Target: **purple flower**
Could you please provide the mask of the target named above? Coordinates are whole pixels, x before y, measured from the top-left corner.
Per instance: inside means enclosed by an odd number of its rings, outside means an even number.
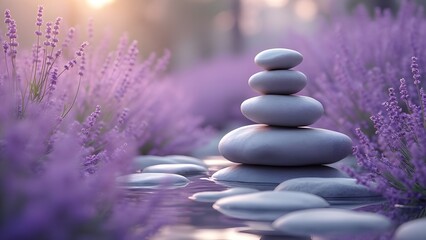
[[[10,10],[6,9],[8,10],[5,10],[4,19],[5,17],[4,23],[8,24],[7,25],[8,32],[5,34],[8,39],[7,45],[8,43],[8,46],[6,50],[6,46],[3,47],[5,51],[7,50],[7,53],[11,58],[12,59],[16,58],[18,45],[17,38],[18,37],[17,32],[16,22],[15,21],[11,16]]]
[[[417,102],[418,93],[417,89],[425,85],[421,81],[421,70],[418,65],[424,65],[424,56],[426,56],[426,44],[423,40],[426,36],[426,20],[423,13],[422,7],[411,1],[403,1],[400,6],[398,12],[393,16],[389,10],[376,11],[374,17],[370,17],[366,10],[361,6],[350,14],[331,16],[329,20],[320,25],[317,32],[313,33],[314,37],[299,36],[293,33],[284,42],[283,47],[296,49],[304,55],[304,62],[297,68],[308,76],[309,82],[305,90],[310,95],[318,99],[325,107],[325,116],[320,119],[317,126],[338,130],[356,139],[354,130],[357,126],[361,127],[367,135],[372,136],[375,130],[369,119],[370,113],[378,113],[382,108],[381,104],[387,97],[387,90],[397,85],[397,79],[413,79],[416,85],[406,83],[401,85],[399,92],[403,93],[403,99],[409,102]],[[414,58],[411,63],[411,56],[418,56],[419,59]]]
[[[413,73],[414,84],[416,85],[420,85],[420,72],[418,66],[419,68],[417,61],[418,61],[417,57],[412,57],[411,69],[412,75]]]
[[[36,33],[33,51],[23,51],[17,56],[16,26],[8,9],[5,13],[5,22],[8,27],[8,42],[4,46],[5,58],[0,58],[0,101],[2,105],[0,114],[0,239],[144,239],[171,220],[163,215],[161,219],[153,214],[161,203],[161,194],[153,194],[153,198],[132,195],[117,186],[116,177],[130,172],[132,160],[138,153],[176,154],[189,152],[207,133],[201,126],[201,120],[187,113],[190,102],[174,83],[158,77],[159,71],[165,67],[167,55],[156,62],[154,57],[140,63],[136,43],[129,44],[123,39],[115,53],[107,53],[106,49],[93,49],[86,43],[81,44],[72,59],[66,59],[61,49],[54,51],[59,39],[60,17],[53,23],[47,23],[45,33],[46,45],[40,42],[40,35]],[[62,45],[69,54],[74,40],[73,28]],[[36,23],[38,30],[43,26],[43,8],[39,7]],[[118,91],[120,96],[118,101],[113,95]],[[78,65],[77,71],[66,71]],[[85,64],[90,60],[90,66]]]
[[[406,92],[408,87],[404,79],[401,79],[401,94],[398,100],[393,88],[389,88],[389,100],[383,104],[386,115],[384,116],[381,112],[371,118],[376,129],[376,135],[370,139],[362,133],[359,127],[356,131],[359,141],[359,146],[355,147],[354,152],[360,166],[364,171],[358,173],[351,169],[346,169],[350,176],[357,178],[360,183],[380,193],[393,203],[412,204],[424,204],[426,201],[426,163],[424,159],[426,158],[426,140],[425,111],[422,100],[423,98],[423,88],[420,88],[417,98],[422,99],[416,103],[411,103]],[[421,78],[418,72],[417,58],[413,57],[411,67],[417,69],[413,75],[413,85],[417,86],[422,83],[416,81]],[[406,104],[406,110],[403,110],[400,105]]]

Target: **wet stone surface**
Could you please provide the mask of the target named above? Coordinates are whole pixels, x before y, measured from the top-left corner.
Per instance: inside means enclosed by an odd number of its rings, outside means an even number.
[[[212,207],[214,202],[198,202],[189,198],[195,194],[203,192],[221,192],[231,188],[215,182],[210,178],[212,174],[228,165],[223,158],[216,157],[205,161],[209,171],[209,175],[197,175],[188,177],[189,182],[184,187],[160,190],[156,189],[129,189],[129,195],[138,196],[144,201],[151,202],[152,213],[150,213],[150,217],[156,217],[167,220],[171,223],[162,229],[150,239],[157,240],[215,240],[219,239],[224,240],[276,240],[305,239],[312,239],[311,237],[301,236],[293,236],[290,234],[279,231],[273,228],[272,221],[263,221],[240,219],[229,217],[217,211]],[[336,208],[367,212],[378,212],[383,215],[396,216],[402,216],[401,212],[390,214],[391,208],[383,203],[374,203],[371,205],[355,205],[351,204],[345,205],[335,205],[331,204],[330,208]],[[392,221],[396,224],[386,233],[380,234],[387,239],[392,239],[393,231],[404,222]],[[263,190],[262,187],[252,183],[247,183],[246,187]],[[369,240],[368,237],[357,238],[354,234],[352,239],[358,239]],[[408,221],[408,218],[403,221]]]

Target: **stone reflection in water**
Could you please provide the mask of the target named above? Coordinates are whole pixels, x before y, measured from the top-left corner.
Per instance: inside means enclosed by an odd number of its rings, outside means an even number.
[[[312,238],[308,237],[303,237],[291,236],[287,234],[277,231],[276,230],[272,228],[272,223],[270,222],[258,221],[248,221],[244,223],[247,224],[247,227],[242,227],[238,228],[239,231],[243,233],[247,233],[261,236],[260,240],[309,240]]]
[[[216,211],[211,207],[212,203],[196,202],[187,198],[197,192],[210,191],[221,191],[226,189],[226,188],[200,176],[195,176],[189,179],[192,181],[184,188],[164,191],[163,198],[166,203],[162,206],[166,216],[169,212],[174,213],[174,220],[171,225],[164,228],[156,235],[151,239],[158,240],[172,239],[175,240],[197,240],[220,239],[234,239],[249,240],[254,239],[258,240],[260,236],[249,235],[237,232],[234,228],[238,227],[245,226],[242,222],[225,216]],[[223,236],[218,238],[211,238],[211,236]]]
[[[171,224],[149,239],[158,240],[208,240],[212,239],[233,240],[285,240],[312,239],[309,237],[297,238],[283,234],[271,228],[271,222],[264,222],[246,221],[230,218],[218,212],[212,208],[212,203],[197,202],[187,198],[195,193],[209,191],[222,191],[229,188],[206,179],[206,176],[195,176],[189,178],[190,182],[186,187],[175,189],[159,190],[147,189],[128,191],[133,195],[141,196],[141,200],[145,201],[152,198],[143,197],[146,195],[157,194],[157,200],[148,205],[156,208],[155,214],[149,216],[150,218],[155,217],[163,219]],[[386,215],[396,223],[395,228],[389,233],[381,235],[382,239],[392,239],[393,231],[397,228],[399,224],[418,217],[421,212],[414,208],[400,207],[396,208],[382,203],[378,204],[375,204],[362,207],[350,205],[332,205],[332,207],[345,208],[360,211],[374,212]],[[226,166],[226,161],[221,167],[215,166],[209,166],[210,172],[214,172],[219,168]],[[247,183],[247,187],[256,187],[256,183]],[[261,171],[262,167],[257,169]]]
[[[222,198],[232,196],[251,193],[258,192],[258,190],[251,188],[232,188],[222,191],[208,191],[196,193],[188,198],[192,200],[199,202],[208,202],[213,203]]]
[[[265,235],[267,236],[263,236],[259,239],[262,240],[311,240],[311,238],[309,237],[300,237],[284,236],[275,236]]]
[[[354,210],[361,211],[365,211],[378,213],[386,216],[390,218],[397,225],[403,224],[408,221],[426,217],[426,205],[395,205],[385,202],[383,203],[371,204],[366,206],[360,207]]]

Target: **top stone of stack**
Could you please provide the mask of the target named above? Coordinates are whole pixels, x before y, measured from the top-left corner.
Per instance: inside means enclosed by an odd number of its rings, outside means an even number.
[[[256,55],[254,60],[257,65],[267,70],[285,70],[290,69],[300,64],[303,60],[303,56],[298,52],[290,49],[280,48],[273,48],[275,49],[270,49],[263,51]]]

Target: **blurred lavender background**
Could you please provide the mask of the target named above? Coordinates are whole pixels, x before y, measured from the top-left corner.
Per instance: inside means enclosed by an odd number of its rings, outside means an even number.
[[[336,49],[336,42],[348,49],[350,54],[357,57],[360,65],[369,65],[369,70],[374,69],[375,65],[396,64],[391,59],[388,64],[383,60],[390,56],[383,53],[394,51],[385,47],[379,50],[374,63],[371,63],[369,53],[369,46],[374,49],[381,43],[374,38],[385,33],[388,42],[397,42],[398,28],[408,27],[410,21],[403,21],[399,10],[405,1],[387,0],[347,0],[343,1],[323,0],[164,0],[70,0],[58,2],[53,0],[28,1],[24,0],[2,0],[0,4],[1,9],[10,8],[15,14],[15,18],[20,28],[20,44],[30,46],[32,42],[33,26],[25,19],[35,11],[37,4],[43,4],[48,11],[46,18],[51,19],[59,15],[64,17],[65,25],[85,28],[91,18],[98,39],[110,38],[116,40],[125,31],[130,39],[137,39],[142,58],[146,58],[152,51],[161,55],[165,48],[171,51],[172,57],[166,70],[171,81],[183,90],[185,96],[191,104],[189,111],[193,114],[202,118],[205,125],[220,130],[228,129],[242,124],[246,121],[238,109],[242,101],[255,94],[247,85],[248,78],[260,69],[252,63],[254,55],[261,50],[276,47],[287,47],[296,49],[305,55],[305,61],[299,68],[305,72],[310,80],[308,91],[322,102],[329,111],[323,121],[323,126],[339,130],[351,135],[358,118],[338,110],[339,106],[328,106],[338,98],[330,96],[327,91],[339,73],[333,72],[336,65],[336,56],[342,54],[342,47]],[[394,57],[402,59],[394,67],[391,79],[407,76],[398,76],[398,71],[406,71],[406,64],[414,52],[404,51],[410,48],[409,37],[402,37],[398,46],[401,52],[405,52],[404,57],[395,52]],[[354,23],[361,21],[372,26],[379,12],[390,12],[390,20],[383,24],[377,23],[374,28],[388,29],[392,24],[396,24],[395,30],[372,32],[374,27],[369,28],[364,39],[363,25]],[[364,77],[365,73],[347,69],[350,81]],[[418,13],[413,21],[420,25],[424,18],[422,13]],[[332,89],[344,95],[351,89]],[[355,119],[345,124],[344,114]],[[362,112],[361,123],[367,127],[363,121],[369,115]],[[413,1],[419,5],[426,5],[424,0]],[[386,90],[379,97],[386,100]],[[364,9],[365,14],[360,14],[358,9]],[[347,103],[340,105],[344,109]],[[352,105],[346,111],[352,111]],[[355,32],[352,36],[348,30]],[[407,14],[411,14],[410,10],[406,10]]]
[[[52,118],[35,114],[19,122],[10,113],[17,109],[2,108],[0,131],[6,151],[0,155],[0,160],[7,162],[1,169],[10,169],[0,174],[3,184],[0,190],[4,196],[2,209],[13,209],[2,215],[3,220],[18,216],[16,221],[25,226],[37,223],[40,236],[49,231],[52,222],[65,226],[69,220],[79,232],[81,219],[96,220],[103,210],[88,212],[74,212],[74,205],[96,206],[102,192],[93,189],[102,189],[103,184],[108,184],[106,201],[116,211],[99,224],[99,231],[104,234],[126,235],[126,230],[141,218],[147,219],[151,211],[135,211],[131,219],[126,215],[138,205],[121,205],[122,193],[115,190],[113,178],[121,168],[125,168],[136,154],[187,154],[205,134],[204,127],[216,129],[219,135],[247,121],[239,111],[240,103],[247,98],[257,94],[247,86],[248,77],[260,70],[253,62],[254,55],[261,50],[276,47],[295,48],[306,57],[299,69],[306,73],[310,81],[306,94],[317,98],[325,105],[326,115],[321,125],[353,135],[355,129],[360,126],[370,137],[374,128],[367,118],[373,113],[377,113],[387,97],[387,88],[397,88],[401,77],[410,78],[411,57],[417,55],[420,67],[419,74],[424,80],[426,23],[424,13],[419,6],[426,6],[426,1],[366,0],[114,0],[0,0],[0,12],[10,9],[18,25],[19,43],[25,57],[34,42],[35,16],[37,5],[45,5],[45,21],[54,21],[57,16],[62,16],[64,29],[75,26],[78,30],[76,39],[90,40],[86,70],[89,81],[84,82],[77,104],[82,107],[73,110],[69,116],[80,123],[64,122],[63,135],[55,134],[55,151],[49,153],[47,159],[52,159],[53,165],[47,164],[44,177],[30,174],[27,179],[15,174],[12,170],[27,172],[34,164],[20,164],[46,157],[45,142],[50,143],[50,132],[54,132]],[[119,129],[120,117],[127,115],[129,107],[131,112],[127,127],[119,133],[105,131],[100,135],[107,143],[101,152],[88,138],[83,141],[84,150],[72,161],[64,163],[82,140],[73,133],[96,130],[90,122],[100,116],[99,121],[111,130]],[[117,70],[124,72],[136,63],[137,72],[126,77],[98,73],[109,51],[114,51],[117,44]],[[115,160],[92,178],[82,180],[78,161],[98,159]],[[131,85],[125,98],[109,99],[102,94],[97,95],[86,89],[99,89],[99,93],[110,92],[113,88],[105,83],[126,79]],[[137,52],[129,42],[118,43],[124,31],[128,35],[122,39],[137,39],[140,58],[119,58],[120,47]],[[32,201],[42,193],[31,189],[42,189],[44,185],[55,194],[47,201]],[[160,57],[160,64],[153,64],[152,52],[162,57],[165,48],[171,52],[170,65]],[[217,142],[213,139],[206,151],[197,151],[198,156],[216,154]],[[28,207],[19,215],[21,207],[11,208],[16,202],[16,196],[28,200]],[[63,223],[57,221],[56,213],[69,208]],[[121,154],[121,146],[117,144],[131,143],[126,154]],[[27,152],[15,147],[19,144],[33,147]],[[4,234],[28,234],[17,228]],[[154,221],[154,226],[145,232],[155,231],[162,222]],[[104,223],[119,227],[104,230]],[[1,103],[8,107],[7,96],[3,96]],[[68,229],[58,229],[58,234],[67,234]],[[151,64],[155,67],[148,71],[140,71]],[[3,23],[0,28],[2,34],[8,31]],[[115,67],[110,61],[106,66],[114,71]],[[35,139],[25,137],[32,130]],[[39,106],[34,106],[33,113],[40,112]],[[16,186],[11,187],[6,182],[16,182]],[[69,57],[65,50],[63,62]],[[63,30],[61,41],[67,36]],[[63,203],[70,198],[71,205]],[[97,104],[102,104],[102,111],[98,109]],[[65,86],[60,90],[70,90]],[[31,212],[37,208],[41,212]],[[50,210],[51,216],[44,214]]]

